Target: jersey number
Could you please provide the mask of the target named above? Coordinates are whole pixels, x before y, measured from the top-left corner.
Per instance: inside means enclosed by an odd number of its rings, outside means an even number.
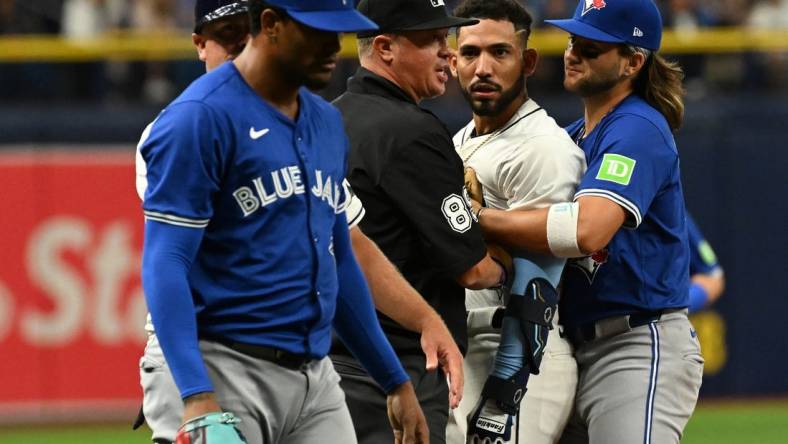
[[[452,229],[457,232],[463,233],[469,230],[472,225],[472,219],[470,211],[467,206],[465,200],[457,194],[451,194],[444,199],[442,205],[442,211]]]

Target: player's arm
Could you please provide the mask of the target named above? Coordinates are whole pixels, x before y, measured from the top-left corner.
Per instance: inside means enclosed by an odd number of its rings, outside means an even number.
[[[548,218],[551,208],[528,210],[504,211],[485,207],[478,218],[487,239],[512,248],[546,254],[552,254],[548,240]],[[578,198],[575,205],[569,202],[560,204],[553,211],[577,212],[575,219],[577,249],[584,255],[590,254],[605,247],[625,222],[627,214],[621,206],[607,198],[591,196],[583,196]],[[477,213],[480,206],[475,205]]]
[[[725,277],[722,268],[718,268],[714,273],[707,274],[699,273],[690,276],[690,313],[696,312],[715,303],[717,299],[721,296],[725,288]]]
[[[201,242],[203,229],[185,228],[149,220],[145,223],[145,233],[142,262],[142,281],[147,304],[164,354],[184,401],[184,421],[207,413],[221,411],[213,395],[213,389],[199,349],[193,302],[187,276]]]
[[[483,289],[502,285],[507,281],[509,272],[507,266],[509,260],[504,251],[494,249],[493,247],[489,247],[486,256],[470,268],[461,273],[456,279],[459,285],[465,288],[472,289]]]
[[[163,352],[185,404],[184,419],[188,420],[203,413],[221,411],[212,396],[213,388],[199,349],[195,309],[188,280],[189,272],[202,240],[204,230],[212,216],[211,195],[218,190],[221,173],[217,170],[220,163],[214,148],[220,133],[210,110],[199,102],[183,102],[167,108],[145,132],[138,148],[138,191],[143,199],[143,209],[146,217],[142,264],[142,279],[146,300]]]
[[[353,254],[348,230],[338,222],[333,231],[333,238],[339,285],[339,292],[334,327],[342,340],[365,367],[369,373],[388,394],[395,387],[408,381],[409,379],[381,328],[375,312],[370,291]],[[340,214],[341,220],[345,219],[344,214]]]
[[[492,209],[476,209],[482,213],[479,218],[486,235],[493,240],[515,247],[542,253],[550,253],[559,257],[575,257],[587,255],[604,248],[621,227],[637,228],[642,220],[642,215],[649,206],[669,174],[674,171],[678,161],[677,155],[667,146],[660,145],[662,134],[644,119],[635,116],[621,117],[615,126],[616,134],[603,134],[600,149],[601,153],[592,160],[581,182],[573,202],[557,203],[545,209],[515,212],[506,220],[508,215]],[[645,139],[654,144],[654,149],[638,150]],[[625,172],[623,177],[608,173],[614,167],[616,173]]]
[[[725,286],[725,279],[723,270],[711,246],[705,238],[692,217],[688,214],[686,219],[690,254],[690,269],[689,310],[691,314],[713,304],[721,296]]]
[[[465,288],[480,289],[499,285],[506,280],[508,273],[504,265],[509,259],[505,257],[495,257],[486,250],[482,235],[470,212],[464,193],[461,163],[449,141],[437,134],[426,134],[396,152],[388,162],[388,166],[383,175],[380,185],[410,219],[425,247],[425,255],[430,257],[438,272],[454,279]]]
[[[440,316],[403,277],[372,240],[367,237],[357,226],[350,230],[353,250],[369,285],[376,308],[402,326],[421,335],[421,345],[426,357],[426,368],[430,371],[434,370],[440,365],[450,382],[449,404],[451,408],[456,408],[461,400],[464,382],[461,353],[451,334]]]
[[[426,437],[428,434],[426,420],[420,407],[413,387],[398,358],[383,332],[374,309],[369,289],[353,254],[345,214],[340,213],[334,226],[334,248],[339,284],[339,291],[334,322],[334,329],[347,347],[388,396],[389,417],[395,431],[400,431],[408,436]]]

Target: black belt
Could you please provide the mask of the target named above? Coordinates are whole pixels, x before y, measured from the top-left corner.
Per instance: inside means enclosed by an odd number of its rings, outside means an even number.
[[[585,344],[598,340],[611,337],[657,321],[665,314],[682,311],[682,309],[668,309],[648,312],[643,312],[626,315],[612,317],[570,328],[564,329],[564,335],[576,349]]]
[[[220,343],[234,350],[251,357],[268,361],[289,369],[298,370],[312,361],[312,359],[305,355],[296,354],[275,348],[259,345],[236,342],[223,339],[219,340],[210,338],[205,339]]]

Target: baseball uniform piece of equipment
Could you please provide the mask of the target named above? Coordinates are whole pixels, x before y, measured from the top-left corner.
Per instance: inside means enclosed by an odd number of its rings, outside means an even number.
[[[489,376],[502,365],[494,366],[504,353],[514,356],[516,361],[506,372],[497,375],[498,379],[508,380],[516,375],[527,387],[516,418],[519,435],[534,443],[554,443],[560,435],[572,409],[577,378],[577,369],[569,343],[554,331],[541,346],[532,348],[543,353],[538,375],[527,376],[531,368],[518,374],[523,366],[524,345],[527,341],[523,335],[520,321],[505,315],[507,303],[515,296],[505,289],[466,290],[467,322],[469,345],[464,365],[465,379],[464,395],[459,407],[452,412],[447,431],[447,441],[453,444],[463,443],[474,434],[468,427],[469,418],[483,405],[479,401]],[[508,210],[545,208],[555,203],[570,200],[585,170],[585,158],[563,129],[533,100],[527,100],[505,126],[489,134],[477,135],[472,121],[454,136],[454,146],[466,165],[473,168],[482,187],[485,204],[492,208]],[[553,287],[557,286],[566,260],[551,256],[514,251],[514,277],[519,296],[524,295],[528,282],[535,278],[542,278]],[[502,343],[502,328],[506,328],[507,337],[517,336],[514,344]],[[551,326],[556,327],[557,316],[551,320]],[[501,409],[491,404],[489,410]]]
[[[200,416],[192,419],[181,426],[177,436],[175,444],[209,444],[213,443],[220,444],[246,444],[246,441],[234,425],[240,421],[231,413],[227,412],[217,412]]]
[[[337,110],[305,89],[299,90],[299,115],[294,122],[263,100],[247,85],[233,63],[227,63],[197,80],[158,116],[140,147],[147,179],[143,205],[146,221],[143,261],[143,285],[157,336],[182,397],[214,390],[221,403],[223,387],[235,381],[271,378],[273,373],[323,360],[328,351],[332,325],[387,392],[408,379],[377,323],[369,292],[353,256],[343,209],[345,162],[348,145]],[[228,367],[242,356],[276,364],[265,375],[255,365],[233,377],[209,378],[207,367]],[[226,345],[237,354],[201,354],[198,337],[209,343]],[[247,426],[261,426],[259,415],[229,406]],[[342,422],[346,415],[339,409],[322,420]],[[367,334],[358,335],[358,326],[363,326]]]
[[[144,353],[140,360],[140,381],[143,391],[143,406],[144,418],[152,432],[152,441],[174,442],[183,414],[183,401],[164,357],[154,329],[150,314],[148,314],[145,329],[148,337]],[[349,229],[355,227],[364,216],[364,209],[360,201],[351,190],[349,185],[345,179],[343,184],[347,201],[343,206],[346,215]],[[146,186],[145,172],[145,165],[137,151],[137,173],[138,183],[143,185],[139,188],[143,194]],[[141,200],[144,195],[140,194]]]
[[[407,31],[431,30],[445,28],[455,28],[477,24],[477,19],[460,18],[449,15],[444,0],[432,0],[428,1],[418,0],[361,0],[358,4],[358,10],[366,16],[372,19],[378,26],[378,30],[364,31],[357,33],[358,38],[366,38],[385,33],[396,33]]]
[[[527,384],[530,374],[540,374],[540,366],[552,321],[557,309],[558,297],[557,292],[547,280],[541,277],[534,277],[527,281],[522,276],[540,275],[541,270],[530,270],[536,266],[531,262],[517,266],[521,278],[515,280],[504,314],[501,345],[496,356],[493,371],[487,379],[476,407],[468,419],[467,443],[482,443],[486,440],[501,443],[516,442],[521,431],[516,428],[520,407],[520,403],[527,391]],[[517,257],[516,263],[526,260]]]
[[[200,34],[203,27],[207,24],[221,19],[226,17],[230,17],[235,15],[246,14],[248,10],[248,6],[246,1],[222,0],[196,0],[194,9],[195,21],[194,34]]]
[[[687,319],[689,255],[678,153],[665,117],[634,93],[626,98],[607,114],[591,132],[585,135],[583,119],[566,128],[586,153],[589,167],[575,197],[598,196],[617,202],[627,213],[626,223],[615,234],[606,248],[588,257],[570,260],[564,275],[560,313],[567,335],[576,347],[576,359],[581,370],[576,402],[579,420],[572,422],[573,435],[581,439],[566,442],[583,442],[586,433],[592,442],[623,443],[678,443],[683,429],[694,408],[700,386],[703,363],[698,342]]]
[[[335,101],[343,116],[351,144],[348,178],[354,191],[365,205],[366,213],[360,225],[365,234],[371,238],[408,281],[442,317],[462,351],[466,348],[465,309],[462,303],[463,290],[454,279],[483,259],[487,253],[478,224],[474,220],[464,191],[462,163],[452,148],[450,135],[443,124],[431,113],[421,108],[401,89],[387,80],[361,67],[348,82],[348,91]],[[402,360],[407,356],[422,356],[419,334],[408,331],[383,315],[378,315],[388,338]],[[366,394],[365,386],[357,386],[347,378],[343,378],[342,386],[347,394],[351,413],[358,428],[370,427],[385,429],[386,418],[381,416],[373,426],[358,423],[374,419],[364,417],[369,403],[384,401],[381,393],[376,401],[351,394],[356,390]],[[422,405],[430,427],[430,442],[443,443],[448,412],[448,397],[434,397],[435,404]],[[336,342],[331,355],[352,360],[345,348]],[[438,386],[428,391],[446,390],[445,376],[433,380]],[[359,442],[377,443],[383,441],[375,441],[359,434]],[[422,366],[419,372],[422,378],[433,379]]]

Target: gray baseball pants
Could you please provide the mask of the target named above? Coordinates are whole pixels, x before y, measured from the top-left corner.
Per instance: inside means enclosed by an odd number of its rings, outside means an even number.
[[[311,362],[299,369],[292,370],[268,361],[248,356],[219,343],[200,340],[200,348],[220,405],[226,411],[232,412],[242,420],[237,426],[249,444],[306,444],[310,443],[343,444],[356,444],[356,439],[352,421],[339,385],[339,377],[328,358]],[[149,340],[141,365],[141,381],[144,393],[143,408],[155,442],[173,441],[180,425],[183,404],[157,342]]]
[[[531,375],[527,385],[527,391],[521,403],[518,423],[520,443],[533,444],[554,444],[561,435],[573,409],[577,380],[577,367],[569,343],[559,335],[558,329],[554,328],[550,333],[541,363],[539,375]],[[472,412],[480,396],[485,383],[492,370],[501,339],[500,328],[491,327],[491,319],[498,307],[484,307],[470,310],[467,323],[469,336],[468,349],[463,365],[465,378],[464,394],[459,407],[451,412],[447,426],[446,439],[447,444],[466,444],[467,418]]]
[[[576,348],[575,357],[580,371],[574,413],[560,441],[561,444],[666,444],[679,443],[685,426],[695,407],[701,383],[703,363],[698,340],[684,310],[663,315],[659,320],[604,339],[599,339]]]

